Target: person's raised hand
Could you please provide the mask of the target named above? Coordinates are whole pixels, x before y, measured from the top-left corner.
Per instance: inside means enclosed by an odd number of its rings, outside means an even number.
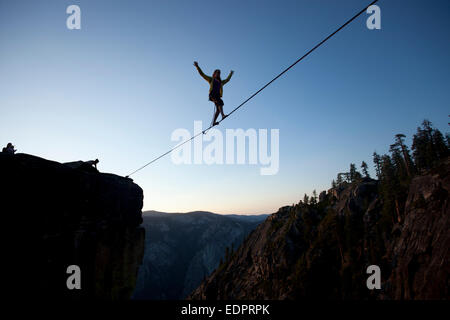
[[[197,67],[198,67],[198,62],[196,61],[194,61],[194,66]]]

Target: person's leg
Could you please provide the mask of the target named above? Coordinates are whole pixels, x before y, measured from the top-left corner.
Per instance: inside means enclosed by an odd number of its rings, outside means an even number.
[[[223,109],[224,103],[222,99],[219,99],[219,110],[222,117],[222,120],[228,116],[226,114],[225,116]]]
[[[218,104],[215,104],[215,111],[212,123],[213,127],[214,126],[218,124],[217,119],[219,115],[219,113],[220,113]]]

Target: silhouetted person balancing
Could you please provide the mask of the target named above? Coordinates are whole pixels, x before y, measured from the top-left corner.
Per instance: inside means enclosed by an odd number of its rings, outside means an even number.
[[[12,143],[8,143],[7,146],[2,149],[3,154],[4,153],[13,155],[17,150],[14,149],[14,145]]]
[[[218,69],[216,69],[213,74],[212,77],[208,76],[203,72],[199,66],[197,61],[195,61],[194,65],[197,69],[200,75],[210,84],[209,95],[209,100],[214,102],[216,108],[215,111],[212,123],[213,126],[218,125],[217,119],[220,113],[222,117],[222,120],[228,116],[224,114],[223,109],[224,103],[222,99],[223,91],[223,86],[228,82],[229,82],[234,72],[235,71],[231,71],[227,78],[225,80],[221,80],[220,73],[222,72]]]

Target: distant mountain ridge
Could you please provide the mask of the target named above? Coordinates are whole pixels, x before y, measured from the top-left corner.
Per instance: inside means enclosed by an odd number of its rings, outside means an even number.
[[[139,270],[137,284],[133,297],[135,299],[183,299],[193,291],[200,284],[203,279],[214,271],[232,248],[237,248],[249,233],[269,215],[222,215],[204,211],[199,211],[184,213],[168,213],[156,211],[145,211],[143,215],[143,226],[146,230],[145,251],[143,262]]]
[[[178,215],[200,214],[209,215],[207,214],[218,215],[236,219],[251,221],[260,221],[265,219],[271,214],[220,214],[208,211],[201,211],[179,212],[164,212],[153,210],[143,211],[143,215],[159,216]]]

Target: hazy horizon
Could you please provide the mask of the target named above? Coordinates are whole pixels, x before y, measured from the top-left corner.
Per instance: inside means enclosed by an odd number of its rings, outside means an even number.
[[[144,210],[142,211],[143,215],[150,213],[155,213],[174,214],[181,214],[200,213],[198,212],[205,213],[209,213],[217,215],[230,215],[249,216],[255,216],[270,215],[276,212],[257,214],[252,213],[244,214],[222,213],[206,211],[202,210],[198,210],[183,212],[166,212],[154,210]]]

